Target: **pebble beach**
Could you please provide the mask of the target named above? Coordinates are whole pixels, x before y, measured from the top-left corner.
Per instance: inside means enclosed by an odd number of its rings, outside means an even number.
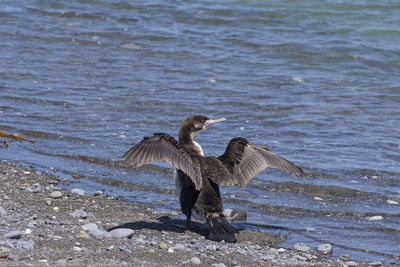
[[[43,170],[19,166],[12,162],[2,161],[0,165],[0,241],[0,265],[5,266],[176,266],[348,266],[394,266],[377,262],[357,262],[344,255],[334,259],[331,254],[334,247],[330,244],[322,244],[315,248],[310,248],[307,244],[299,243],[292,248],[283,248],[279,245],[287,237],[276,234],[245,229],[240,229],[236,243],[215,242],[207,239],[207,226],[195,222],[192,230],[185,230],[183,221],[176,212],[166,213],[155,212],[155,206],[143,203],[125,202],[121,199],[105,195],[99,190],[93,195],[89,195],[78,186],[70,191],[62,188],[65,181]]]

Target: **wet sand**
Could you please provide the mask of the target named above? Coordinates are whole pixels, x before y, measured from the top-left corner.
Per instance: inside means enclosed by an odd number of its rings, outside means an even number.
[[[349,259],[331,259],[329,254],[322,255],[314,250],[303,252],[292,249],[282,249],[279,245],[286,238],[280,235],[249,230],[241,230],[237,237],[237,243],[226,243],[207,240],[207,229],[205,225],[194,222],[192,230],[186,230],[184,226],[185,222],[179,218],[177,213],[161,213],[153,211],[156,206],[140,203],[126,203],[119,199],[99,193],[95,196],[84,194],[81,190],[70,191],[60,188],[62,182],[55,176],[33,169],[19,166],[3,160],[0,164],[0,243],[0,265],[5,266],[31,265],[36,266],[187,266],[195,265],[204,266],[297,266],[301,265],[322,266],[367,266],[371,263],[354,262]]]

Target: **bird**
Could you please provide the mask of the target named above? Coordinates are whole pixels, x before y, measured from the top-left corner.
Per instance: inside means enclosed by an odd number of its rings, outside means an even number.
[[[151,136],[145,137],[122,156],[130,166],[137,167],[153,162],[167,162],[176,168],[175,179],[176,187],[182,212],[186,215],[186,228],[191,229],[191,215],[198,215],[206,219],[209,231],[209,239],[230,242],[236,242],[235,234],[239,233],[237,229],[229,223],[223,214],[223,205],[219,186],[237,186],[241,188],[245,187],[255,175],[267,168],[279,169],[295,176],[303,175],[303,170],[291,162],[272,152],[265,146],[253,144],[243,137],[236,137],[230,140],[223,154],[219,156],[205,156],[202,147],[193,139],[199,134],[213,125],[227,120],[224,118],[212,120],[202,114],[186,117],[181,126],[179,132],[179,141],[169,134],[163,133],[155,133]]]

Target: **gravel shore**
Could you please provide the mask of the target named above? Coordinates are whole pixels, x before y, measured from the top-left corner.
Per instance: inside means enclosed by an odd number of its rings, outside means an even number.
[[[56,177],[37,170],[19,166],[3,160],[0,164],[0,245],[0,266],[30,265],[35,266],[186,266],[304,266],[359,266],[382,265],[378,263],[355,262],[343,255],[338,259],[330,259],[332,247],[328,244],[321,244],[320,248],[309,249],[306,244],[298,244],[292,249],[283,249],[278,245],[286,238],[280,235],[249,230],[241,230],[237,237],[237,243],[214,242],[206,239],[207,226],[194,222],[194,229],[190,231],[184,229],[184,221],[177,218],[177,213],[156,213],[153,206],[140,203],[126,203],[98,192],[94,195],[88,195],[80,188],[69,191],[59,187],[62,182]]]

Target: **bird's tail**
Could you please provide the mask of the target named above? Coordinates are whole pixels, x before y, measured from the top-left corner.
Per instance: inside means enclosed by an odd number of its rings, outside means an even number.
[[[229,242],[233,243],[237,241],[235,235],[238,231],[226,220],[223,214],[216,213],[212,213],[207,216],[207,221],[210,232],[208,239],[216,241],[220,241],[224,240],[225,242]]]
[[[238,232],[238,230],[233,227],[225,218],[223,214],[214,213],[207,215],[207,221],[210,232],[211,233],[215,235],[222,235],[233,234]]]

